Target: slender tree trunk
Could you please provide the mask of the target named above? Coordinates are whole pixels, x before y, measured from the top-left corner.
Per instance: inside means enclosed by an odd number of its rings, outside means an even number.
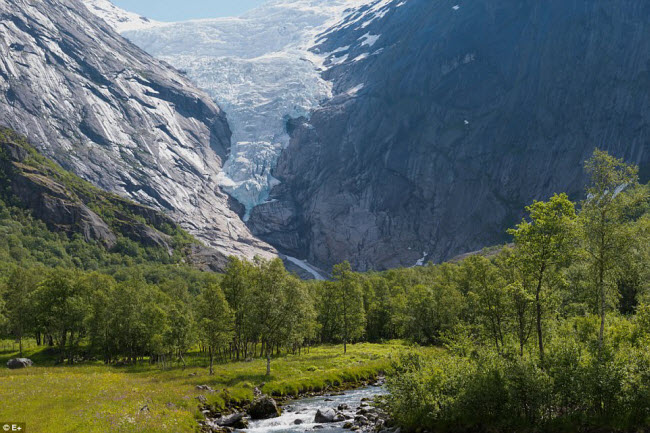
[[[598,342],[599,346],[599,357],[602,353],[603,343],[604,338],[605,320],[605,312],[606,304],[605,295],[604,272],[603,265],[601,261],[599,272],[599,283],[600,305],[599,311],[600,319],[600,323],[599,338]]]
[[[70,346],[68,358],[68,364],[72,365],[74,362],[74,331],[70,331]]]
[[[605,310],[606,306],[604,277],[605,269],[605,228],[604,228],[606,217],[606,213],[603,209],[601,213],[601,227],[600,246],[598,266],[599,273],[598,277],[600,300],[600,306],[599,310],[601,320],[599,334],[599,357],[601,357],[602,353],[604,335],[605,321]]]
[[[213,363],[213,348],[210,344],[209,349],[209,358],[210,362],[209,367],[209,374],[212,375],[214,374]]]
[[[542,316],[541,293],[542,287],[544,274],[546,267],[546,263],[543,263],[539,271],[538,281],[536,289],[535,304],[536,302],[536,323],[538,342],[539,349],[540,355],[540,361],[543,365],[544,359],[543,329],[542,326]]]
[[[269,351],[267,347],[266,356],[267,363],[266,370],[266,376],[270,376],[271,372],[271,359]]]
[[[505,347],[502,321],[500,316],[497,316],[498,335],[499,337],[500,344],[502,348]]]
[[[65,359],[65,351],[67,339],[67,330],[66,330],[62,332],[61,339],[59,346],[60,354],[60,362],[63,363]]]
[[[21,358],[23,355],[23,342],[22,335],[20,335],[19,338],[19,352]]]
[[[522,327],[522,319],[520,314],[518,310],[517,312],[517,335],[519,343],[519,349],[520,347],[519,353],[520,357],[523,357],[523,341],[524,331]]]
[[[542,278],[540,277],[539,283],[536,292],[536,321],[538,341],[540,356],[540,360],[543,365],[544,357],[543,331],[542,328],[542,310],[540,296],[541,290]]]

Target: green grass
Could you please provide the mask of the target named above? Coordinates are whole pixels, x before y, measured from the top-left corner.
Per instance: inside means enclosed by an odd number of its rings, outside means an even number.
[[[23,354],[36,362],[34,367],[21,370],[9,370],[3,367],[7,360],[18,355],[8,351],[0,354],[0,420],[27,423],[27,431],[55,433],[62,432],[191,432],[197,429],[197,420],[201,418],[196,397],[202,393],[216,409],[224,407],[225,403],[243,404],[253,397],[253,388],[264,383],[263,391],[277,396],[294,396],[302,392],[325,390],[329,387],[352,383],[367,379],[388,368],[390,356],[406,348],[397,342],[386,344],[361,344],[349,346],[347,355],[343,355],[342,346],[320,346],[300,355],[285,355],[272,360],[272,376],[265,377],[265,361],[235,362],[216,365],[214,376],[210,376],[205,367],[195,365],[204,362],[201,357],[189,357],[190,367],[183,369],[179,366],[164,370],[155,366],[143,365],[124,367],[105,366],[97,363],[74,366],[54,366],[46,349],[30,347]],[[215,394],[195,390],[195,385],[206,384],[215,389]],[[149,411],[140,411],[146,405]]]

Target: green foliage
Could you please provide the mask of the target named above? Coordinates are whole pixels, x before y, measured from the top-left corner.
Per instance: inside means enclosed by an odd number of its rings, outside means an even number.
[[[36,321],[35,326],[51,337],[53,343],[59,347],[61,362],[66,358],[72,361],[84,330],[84,322],[87,312],[91,293],[87,290],[88,286],[81,284],[77,272],[63,269],[56,269],[48,272],[45,278],[39,285],[34,294],[35,315]]]
[[[192,347],[195,341],[194,298],[187,283],[192,283],[192,290],[202,291],[204,287],[214,284],[216,276],[180,267],[150,266],[134,269],[122,269],[120,273],[85,272],[68,268],[16,267],[0,287],[4,307],[3,316],[7,319],[0,331],[20,341],[27,336],[34,337],[39,344],[56,347],[58,361],[77,362],[98,357],[108,364],[123,360],[133,362],[146,356],[153,362],[165,356],[182,358],[184,353]]]
[[[279,352],[282,347],[294,352],[315,339],[317,326],[315,320],[314,299],[306,284],[286,271],[281,261],[277,259],[269,261],[257,259],[252,262],[243,261],[236,258],[231,258],[222,280],[221,285],[227,301],[234,314],[234,335],[231,341],[231,356],[237,359],[257,356],[259,346],[259,355],[267,358],[267,374],[270,374],[270,363],[272,355]]]
[[[434,431],[484,431],[487,427],[491,431],[564,431],[595,427],[626,430],[647,425],[650,420],[650,390],[647,343],[639,343],[628,337],[607,346],[605,359],[599,358],[597,331],[585,339],[578,330],[579,324],[568,319],[551,337],[543,367],[536,356],[503,356],[495,350],[486,347],[466,356],[452,351],[432,357],[409,353],[396,360],[392,370],[396,373],[389,379],[388,386],[391,393],[387,402],[392,415],[406,430],[427,429]],[[628,319],[620,318],[606,330],[611,334],[617,332],[616,327],[628,325]],[[597,318],[593,317],[590,327],[597,324]]]
[[[531,221],[522,221],[516,228],[508,231],[514,238],[516,249],[515,261],[520,269],[521,283],[525,290],[532,290],[535,298],[535,312],[537,335],[540,360],[544,358],[543,316],[548,303],[543,292],[544,287],[553,287],[555,280],[558,276],[558,271],[564,263],[569,263],[573,250],[572,240],[576,215],[574,205],[565,194],[556,194],[547,202],[540,202],[536,201],[526,209],[530,216]]]
[[[572,204],[565,195],[555,195],[547,202],[536,202],[526,209],[531,217],[510,231],[516,244],[489,258],[470,257],[446,272],[422,270],[420,276],[411,276],[409,293],[420,292],[407,305],[417,311],[418,301],[427,298],[427,287],[412,285],[426,274],[435,274],[462,293],[466,307],[455,327],[443,335],[448,351],[434,358],[409,353],[395,363],[395,374],[389,381],[388,409],[405,430],[455,431],[586,431],[595,430],[632,431],[650,425],[650,383],[648,376],[650,337],[650,310],[647,306],[650,258],[649,203],[648,185],[636,185],[636,169],[598,150],[586,165],[592,179],[587,189],[588,196],[577,215]],[[537,343],[528,338],[536,327]]]
[[[536,201],[525,209],[530,215],[531,222],[524,220],[514,229],[507,231],[513,236],[523,264],[538,272],[540,269],[565,262],[570,258],[571,246],[571,236],[573,228],[573,222],[576,217],[574,205],[568,198],[566,194],[556,194],[547,202]]]
[[[452,330],[459,321],[459,313],[463,310],[465,300],[458,290],[448,285],[442,285],[438,287],[429,287],[422,285],[417,285],[407,292],[406,303],[406,311],[402,311],[404,331],[406,335],[410,335],[413,341],[422,344],[428,344],[439,343],[443,334]]]
[[[8,276],[4,293],[4,298],[2,302],[4,312],[3,317],[8,333],[19,341],[20,348],[19,352],[22,356],[22,342],[24,337],[33,326],[34,322],[35,314],[37,310],[34,306],[35,299],[34,295],[38,285],[39,277],[39,273],[35,270],[28,272],[21,268],[17,268]]]
[[[633,238],[634,231],[630,220],[631,208],[635,207],[634,198],[647,199],[647,197],[621,194],[626,188],[635,189],[638,181],[638,168],[628,165],[600,150],[596,150],[591,158],[586,162],[585,167],[590,176],[590,182],[587,188],[587,199],[584,201],[580,215],[580,232],[583,242],[590,284],[598,305],[598,309],[601,320],[599,339],[599,344],[602,345],[608,301],[613,290],[617,289],[617,279],[624,264],[630,261],[625,257],[632,252]]]
[[[499,268],[495,266],[486,258],[479,256],[467,258],[465,269],[469,289],[468,298],[472,304],[471,309],[475,314],[485,336],[490,340],[494,341],[496,351],[505,346],[505,340],[511,320],[508,316],[510,296],[511,294],[513,303],[519,301],[523,295],[516,290],[522,287],[516,284],[508,287],[505,279],[501,276]],[[507,292],[510,287],[511,291]]]
[[[365,316],[363,292],[358,277],[352,271],[349,263],[345,262],[334,267],[333,274],[335,281],[325,285],[322,295],[322,301],[325,307],[321,313],[321,318],[328,321],[329,338],[334,340],[343,341],[345,353],[347,350],[347,343],[361,338],[365,330]]]
[[[209,347],[210,355],[210,373],[213,374],[213,361],[214,351],[225,349],[232,340],[234,324],[234,316],[220,287],[214,284],[207,287],[199,297],[197,306],[198,324],[200,339],[205,345]]]
[[[29,212],[14,206],[8,206],[0,197],[0,281],[17,267],[36,267],[34,266],[73,268],[84,270],[102,270],[106,272],[116,272],[127,267],[150,265],[179,264],[183,259],[182,251],[177,249],[171,257],[168,252],[155,247],[146,247],[122,236],[118,236],[117,246],[109,251],[100,243],[93,241],[87,241],[79,234],[69,236],[63,233],[51,231],[43,222],[32,217]]]

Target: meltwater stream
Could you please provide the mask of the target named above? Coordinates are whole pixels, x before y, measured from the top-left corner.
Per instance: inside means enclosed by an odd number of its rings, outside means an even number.
[[[280,417],[271,419],[251,422],[249,428],[242,431],[250,433],[300,433],[312,431],[317,424],[324,428],[314,431],[330,433],[339,433],[350,431],[343,429],[344,422],[321,424],[314,423],[314,419],[318,409],[329,408],[335,409],[340,405],[345,404],[349,406],[350,411],[356,410],[363,398],[370,398],[387,393],[383,387],[371,386],[346,392],[342,395],[334,396],[320,396],[296,400],[286,404]],[[301,424],[295,424],[297,420],[302,420]]]

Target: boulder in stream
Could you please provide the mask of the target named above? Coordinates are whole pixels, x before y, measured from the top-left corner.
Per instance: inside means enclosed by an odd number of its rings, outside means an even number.
[[[334,420],[336,416],[336,414],[334,410],[330,408],[322,408],[317,411],[314,421],[316,423],[329,423],[334,422]]]
[[[253,420],[267,419],[272,418],[279,417],[281,413],[280,409],[279,409],[275,400],[267,395],[264,395],[254,400],[250,407],[248,412],[250,416]]]
[[[248,421],[245,417],[245,413],[241,412],[237,413],[219,418],[220,419],[213,420],[213,423],[220,427],[231,427],[237,429],[243,429],[248,427]]]

